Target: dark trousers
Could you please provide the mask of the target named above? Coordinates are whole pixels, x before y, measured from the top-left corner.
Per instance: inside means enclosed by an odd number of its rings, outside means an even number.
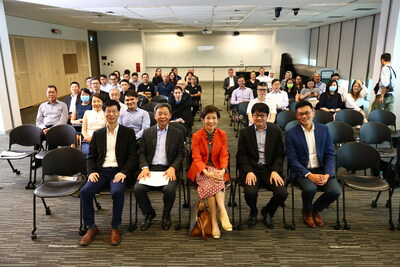
[[[176,197],[176,188],[178,179],[178,169],[176,173],[177,180],[173,181],[170,180],[167,185],[159,187],[154,187],[141,184],[137,181],[134,186],[134,191],[135,197],[138,203],[143,215],[149,214],[153,209],[149,198],[147,193],[151,190],[157,190],[163,192],[163,201],[164,205],[163,212],[163,216],[170,216],[171,211]],[[150,166],[150,171],[164,171],[168,169],[168,166]]]
[[[85,185],[80,192],[80,197],[83,210],[83,218],[85,226],[89,227],[95,224],[94,213],[93,199],[96,193],[97,194],[103,189],[110,186],[110,194],[113,200],[113,205],[112,228],[117,228],[121,225],[123,208],[124,204],[124,196],[125,190],[127,186],[127,180],[126,178],[122,184],[122,182],[114,183],[113,181],[115,174],[119,173],[118,168],[102,168],[100,171],[100,177],[97,182],[92,182],[88,181]]]
[[[334,177],[330,177],[325,185],[319,186],[314,183],[306,177],[296,177],[296,181],[295,181],[302,191],[303,211],[306,212],[310,212],[314,211],[319,212],[323,211],[326,208],[340,196],[341,192],[337,179]],[[312,202],[316,193],[318,190],[324,192],[313,204]],[[311,173],[316,173],[323,174],[323,170],[321,168],[317,169],[311,170],[310,169]]]
[[[197,112],[199,109],[199,100],[195,99],[192,99],[192,116],[195,117],[197,113]]]
[[[253,215],[255,215],[258,213],[257,204],[258,193],[260,186],[265,188],[273,193],[273,195],[266,207],[267,212],[273,217],[278,207],[282,205],[285,201],[288,195],[288,193],[285,185],[281,186],[276,186],[274,182],[270,184],[270,178],[271,172],[265,167],[261,167],[254,170],[254,172],[257,178],[255,185],[248,185],[244,182],[245,180],[245,176],[241,178],[244,186],[245,199],[247,204],[250,208]]]

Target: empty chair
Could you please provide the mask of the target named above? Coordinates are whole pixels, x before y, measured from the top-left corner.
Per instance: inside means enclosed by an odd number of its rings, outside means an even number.
[[[344,144],[337,152],[336,165],[336,173],[338,173],[338,169],[343,168],[352,171],[364,170],[371,168],[378,171],[380,167],[380,156],[378,151],[373,147],[364,143],[354,142]],[[348,230],[351,227],[347,224],[346,215],[346,206],[345,187],[347,186],[355,190],[377,192],[388,191],[389,195],[389,220],[390,228],[394,231],[394,225],[392,219],[392,209],[391,200],[394,189],[391,189],[387,181],[376,176],[372,176],[352,174],[344,173],[346,174],[337,175],[342,184],[343,192],[342,191],[343,201],[343,217],[344,229]]]
[[[138,107],[141,107],[146,104],[149,103],[149,100],[146,96],[142,95],[138,95]]]
[[[297,119],[296,118],[295,111],[289,110],[285,111],[283,111],[277,114],[276,121],[276,123],[280,126],[282,130],[284,130],[287,124],[292,121]]]
[[[168,97],[164,95],[157,95],[159,96],[154,96],[151,100],[151,102],[163,103],[167,103],[168,101]]]
[[[249,102],[247,101],[245,102],[241,102],[243,103],[238,104],[237,109],[238,115],[237,128],[236,137],[238,137],[238,134],[244,124],[246,127],[248,124],[248,120],[247,115],[246,113]]]
[[[322,124],[326,124],[333,121],[333,115],[329,112],[328,112],[321,110],[316,110],[315,113],[315,117],[314,115],[313,122],[314,122]]]
[[[46,204],[44,198],[54,198],[70,196],[78,192],[85,182],[86,180],[86,158],[82,151],[75,148],[67,147],[52,150],[44,156],[42,162],[43,166],[42,181],[34,191],[33,200],[33,229],[31,233],[31,239],[37,239],[36,232],[37,229],[36,224],[36,197],[41,198],[46,210],[46,215],[52,214],[50,209]],[[46,180],[48,175],[74,176],[75,178],[78,175],[83,178],[74,180],[60,182],[52,180]],[[81,213],[80,220],[80,230],[81,232],[83,227],[82,220],[82,209],[80,208]]]
[[[326,124],[332,136],[333,143],[336,144],[342,144],[348,142],[352,142],[355,140],[354,135],[354,131],[352,127],[346,123],[344,122],[337,121],[333,121]]]
[[[369,115],[369,121],[372,122],[380,122],[386,125],[387,126],[392,126],[394,130],[391,130],[391,135],[393,139],[394,137],[393,142],[394,146],[397,146],[397,138],[400,136],[399,131],[397,131],[396,124],[396,115],[393,113],[389,111],[385,110],[373,110]]]
[[[380,122],[369,122],[361,126],[360,133],[360,141],[367,144],[372,144],[376,145],[376,147],[380,154],[381,158],[388,158],[392,159],[397,156],[397,150],[392,145],[391,132],[389,128],[384,124]],[[388,146],[384,147],[377,147],[378,144],[383,144],[381,143],[388,142]]]
[[[149,112],[154,112],[154,110],[155,106],[159,103],[155,102],[150,102],[146,104],[145,103],[142,107],[141,105],[141,108]]]
[[[349,109],[345,109],[340,111],[336,114],[336,121],[339,121],[344,122],[348,124],[353,127],[364,124],[363,123],[363,119],[364,121],[363,115],[359,112],[355,110]]]
[[[7,151],[3,151],[0,156],[0,159],[7,160],[14,173],[19,174],[21,172],[12,165],[11,160],[17,160],[26,158],[30,157],[29,168],[30,171],[29,176],[29,181],[25,188],[28,189],[33,189],[36,182],[36,167],[35,169],[34,180],[32,183],[32,165],[34,161],[35,155],[39,152],[33,148],[40,147],[41,143],[41,129],[34,125],[27,124],[29,125],[22,125],[15,128],[10,132],[9,137],[9,148]],[[12,145],[18,145],[32,148],[25,150],[18,150],[12,149]]]
[[[43,159],[44,156],[49,152],[49,148],[52,148],[62,146],[60,147],[75,145],[76,143],[76,131],[74,127],[70,125],[58,125],[51,127],[48,131],[46,135],[46,150],[42,151],[36,155],[36,159]]]
[[[153,111],[148,111],[150,118],[150,127],[158,123],[157,122],[155,119],[154,114],[154,113]]]
[[[299,101],[295,101],[291,103],[290,102],[289,109],[289,110],[293,111],[297,111],[295,109],[296,105],[298,102]]]

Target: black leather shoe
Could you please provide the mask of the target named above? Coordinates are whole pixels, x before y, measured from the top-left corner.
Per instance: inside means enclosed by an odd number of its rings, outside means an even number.
[[[149,213],[147,214],[142,222],[141,227],[141,231],[147,230],[151,225],[152,224],[152,220],[156,217],[156,213],[155,213],[154,209]]]
[[[169,216],[163,216],[162,223],[162,229],[165,230],[169,230],[169,229],[171,225],[171,217]]]
[[[257,215],[252,215],[254,214],[250,213],[247,220],[247,224],[249,228],[254,228],[256,226],[257,222]]]
[[[272,218],[268,212],[266,206],[262,208],[261,213],[263,217],[263,222],[266,227],[270,229],[273,229],[274,227],[273,219]]]

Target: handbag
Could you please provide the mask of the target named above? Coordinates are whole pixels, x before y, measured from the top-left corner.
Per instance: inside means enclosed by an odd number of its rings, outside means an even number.
[[[192,236],[196,237],[200,236],[204,239],[208,239],[208,237],[212,235],[212,231],[211,218],[207,208],[203,201],[199,200],[196,205],[194,205],[192,209],[192,213],[194,220],[191,224],[189,230],[189,235]]]

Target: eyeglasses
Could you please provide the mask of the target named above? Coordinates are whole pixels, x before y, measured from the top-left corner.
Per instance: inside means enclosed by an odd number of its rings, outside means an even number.
[[[296,114],[297,116],[301,117],[305,115],[307,116],[311,115],[312,111],[308,111],[306,112],[300,112]]]
[[[268,115],[260,114],[253,114],[253,116],[252,114],[253,118],[266,118],[267,116]]]

